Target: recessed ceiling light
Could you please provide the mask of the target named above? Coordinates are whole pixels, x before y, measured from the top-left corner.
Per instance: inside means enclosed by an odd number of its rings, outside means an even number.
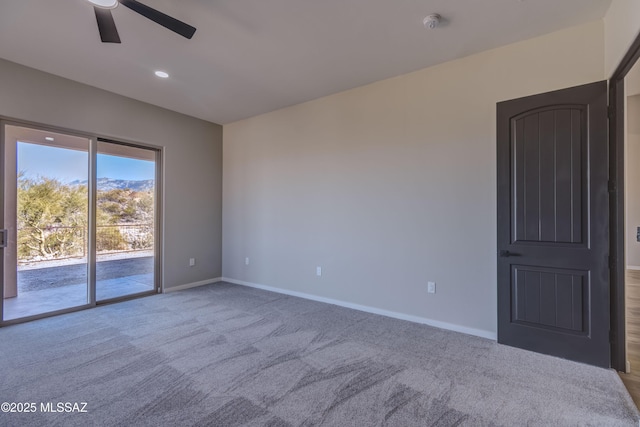
[[[45,140],[50,141],[54,141],[54,138],[52,137],[45,137]]]
[[[168,78],[169,76],[169,74],[163,71],[155,71],[155,75],[158,77],[163,78]]]
[[[118,4],[118,0],[87,0],[95,6],[102,8],[109,9],[115,8]]]

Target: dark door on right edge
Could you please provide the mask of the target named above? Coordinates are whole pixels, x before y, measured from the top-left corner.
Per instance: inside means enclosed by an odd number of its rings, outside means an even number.
[[[609,281],[608,260],[609,234],[607,123],[606,111],[607,87],[606,81],[499,103],[497,107],[498,213],[498,342],[509,345],[604,367],[610,366],[609,327]]]

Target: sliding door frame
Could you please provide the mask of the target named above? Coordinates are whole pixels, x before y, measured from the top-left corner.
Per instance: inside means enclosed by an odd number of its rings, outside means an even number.
[[[11,118],[0,116],[0,173],[4,180],[5,167],[6,131],[6,125],[12,126],[25,127],[37,130],[63,134],[71,136],[85,138],[89,141],[88,152],[89,159],[92,159],[91,147],[95,138],[88,134],[72,130]],[[2,257],[0,261],[0,291],[2,298],[0,302],[0,327],[36,320],[57,315],[70,313],[90,308],[95,306],[91,299],[91,284],[89,275],[87,278],[87,303],[71,307],[23,317],[15,319],[4,320],[4,291],[5,287],[4,278],[4,264],[5,254],[3,248]],[[5,196],[4,185],[0,185],[0,225],[4,225]],[[91,241],[92,220],[89,216],[88,221],[88,242]],[[89,262],[89,253],[87,262]]]
[[[139,297],[148,296],[157,293],[162,293],[163,288],[162,263],[162,255],[163,239],[162,226],[163,222],[162,181],[163,172],[162,163],[162,158],[163,151],[161,147],[127,141],[120,139],[116,140],[102,137],[97,137],[96,141],[96,155],[97,153],[97,142],[109,143],[141,149],[150,150],[155,152],[155,177],[154,200],[154,270],[154,288],[149,291],[102,300],[96,301],[96,305],[108,304],[128,300],[134,297]],[[94,182],[94,188],[97,190],[96,184],[97,178],[96,173],[91,177]],[[91,252],[95,255],[95,241]],[[94,209],[97,201],[93,199]],[[94,191],[94,199],[96,198],[97,191]],[[94,284],[95,282],[95,271],[93,271]],[[92,158],[97,160],[97,155]]]
[[[163,292],[163,232],[164,227],[163,178],[163,147],[120,139],[115,139],[100,135],[8,117],[0,115],[0,176],[4,177],[5,169],[6,125],[11,125],[58,133],[89,139],[88,154],[89,158],[88,167],[88,202],[87,279],[87,304],[77,306],[10,320],[4,320],[4,249],[0,248],[0,317],[0,327],[6,326],[78,311],[94,307],[147,296]],[[98,141],[151,150],[155,152],[154,227],[154,290],[98,301],[96,299],[96,220],[97,198],[97,145]],[[4,224],[4,219],[5,196],[4,185],[0,185],[0,229]]]

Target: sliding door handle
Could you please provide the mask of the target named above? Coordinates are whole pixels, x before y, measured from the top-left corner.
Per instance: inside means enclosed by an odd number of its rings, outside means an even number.
[[[0,229],[0,248],[4,248],[7,247],[7,230],[5,229]]]

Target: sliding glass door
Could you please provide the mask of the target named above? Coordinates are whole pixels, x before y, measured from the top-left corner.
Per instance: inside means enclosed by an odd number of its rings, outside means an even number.
[[[3,212],[7,243],[3,258],[3,320],[12,320],[37,316],[90,304],[88,282],[87,255],[88,215],[88,166],[90,139],[24,127],[7,125],[4,129],[4,207]]]
[[[0,276],[3,297],[0,311],[2,323],[27,320],[88,307],[104,302],[157,292],[158,287],[158,212],[159,150],[34,128],[16,124],[2,123],[1,166],[2,183],[0,187],[0,251],[1,255]]]
[[[98,301],[106,300],[155,290],[155,250],[156,162],[156,151],[143,148],[98,141],[96,193],[97,197],[96,212],[96,295]]]

